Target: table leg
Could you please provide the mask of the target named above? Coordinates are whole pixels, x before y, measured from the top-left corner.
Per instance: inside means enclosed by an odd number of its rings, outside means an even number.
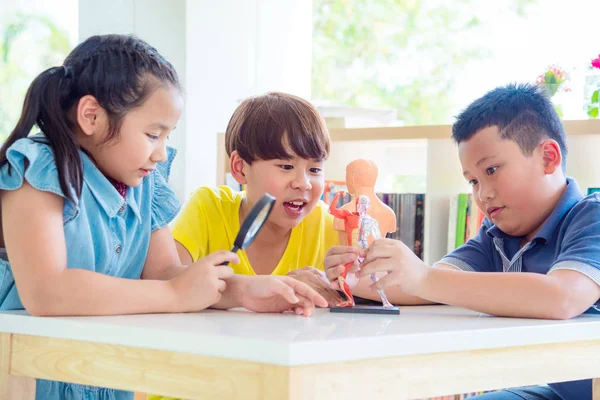
[[[8,381],[9,377],[10,357],[10,334],[6,333],[0,333],[0,400],[9,400]]]
[[[21,376],[10,376],[11,344],[11,334],[7,333],[0,333],[0,400],[35,400],[35,391],[36,387],[35,383],[35,379]]]

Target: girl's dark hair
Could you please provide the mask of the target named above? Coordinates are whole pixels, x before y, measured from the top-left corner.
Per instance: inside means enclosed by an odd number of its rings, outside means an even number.
[[[103,35],[90,37],[76,47],[65,60],[62,66],[49,68],[36,77],[27,91],[21,116],[16,126],[0,150],[0,168],[8,162],[6,153],[9,147],[19,139],[27,137],[35,124],[42,131],[54,154],[61,189],[67,200],[74,201],[72,190],[80,198],[83,181],[83,169],[78,146],[73,135],[73,124],[68,118],[67,113],[83,96],[90,95],[94,97],[107,114],[109,119],[109,130],[106,141],[116,138],[125,115],[130,111],[142,105],[157,86],[165,83],[180,89],[177,73],[172,65],[161,56],[157,50],[139,38],[129,35]]]

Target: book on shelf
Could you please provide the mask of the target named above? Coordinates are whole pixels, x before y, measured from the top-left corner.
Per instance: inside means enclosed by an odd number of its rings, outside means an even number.
[[[600,192],[600,187],[589,187],[587,190],[587,195],[594,194],[592,193]]]
[[[477,233],[483,221],[485,215],[479,208],[473,198],[472,194],[460,193],[450,197],[447,237],[447,253],[451,252],[458,247],[465,243],[471,238],[477,235]]]

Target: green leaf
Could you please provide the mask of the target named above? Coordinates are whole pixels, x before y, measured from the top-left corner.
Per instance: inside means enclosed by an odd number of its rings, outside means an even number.
[[[591,100],[592,103],[598,103],[599,101],[599,91],[598,89],[593,92]]]
[[[591,118],[597,118],[599,113],[599,107],[597,106],[588,106],[587,111],[588,116]]]
[[[554,106],[555,110],[560,118],[562,118],[564,117],[563,110],[561,105],[554,104]]]

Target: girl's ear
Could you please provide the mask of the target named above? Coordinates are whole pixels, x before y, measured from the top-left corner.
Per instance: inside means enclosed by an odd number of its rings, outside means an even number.
[[[545,174],[552,174],[558,169],[562,168],[562,155],[559,144],[554,140],[548,139],[540,144],[541,148]]]
[[[87,136],[91,136],[97,133],[101,133],[106,130],[108,121],[107,115],[94,96],[86,95],[79,100],[76,110],[76,120],[83,133]]]
[[[247,182],[245,171],[248,165],[240,156],[236,149],[234,150],[230,157],[230,172],[235,180],[240,184],[246,184]]]

